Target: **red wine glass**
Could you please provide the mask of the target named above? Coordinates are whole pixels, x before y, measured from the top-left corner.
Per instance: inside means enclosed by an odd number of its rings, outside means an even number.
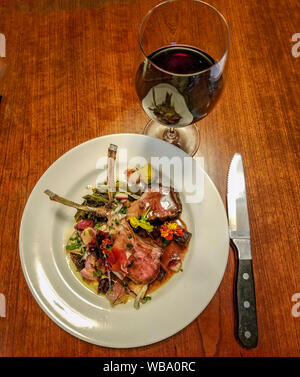
[[[224,83],[224,71],[229,45],[229,27],[223,15],[214,7],[204,2],[197,0],[169,0],[158,4],[146,14],[141,23],[138,34],[139,48],[138,66],[135,81],[136,90],[144,110],[151,119],[147,124],[144,130],[145,134],[163,139],[183,149],[190,155],[194,155],[198,149],[200,141],[199,128],[195,123],[204,118],[213,108],[221,94]]]

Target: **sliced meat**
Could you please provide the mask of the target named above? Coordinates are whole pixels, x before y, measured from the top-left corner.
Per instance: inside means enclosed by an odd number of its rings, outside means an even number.
[[[125,302],[126,298],[126,294],[124,286],[118,281],[116,281],[113,285],[112,290],[108,290],[106,294],[106,296],[112,305],[114,305]]]
[[[86,228],[95,226],[94,225],[94,224],[93,220],[88,219],[85,219],[81,220],[75,225],[75,229],[80,230],[84,230]]]
[[[183,231],[183,235],[181,236],[174,235],[173,240],[178,243],[180,246],[185,247],[187,246],[190,240],[192,235],[191,233],[187,231]]]
[[[127,256],[125,250],[114,245],[111,251],[107,250],[107,261],[109,270],[118,272],[122,274],[122,276],[126,275],[127,271],[127,267],[128,261]]]
[[[127,276],[133,281],[137,284],[145,284],[150,283],[155,280],[158,274],[160,266],[160,258],[162,254],[161,248],[157,247],[153,247],[152,245],[148,245],[144,242],[145,243],[139,243],[135,245],[135,250],[133,254],[129,258],[128,272]]]
[[[96,235],[96,231],[95,229],[91,227],[87,227],[82,231],[80,235],[81,239],[84,244],[84,245],[88,245],[94,238],[95,240]]]
[[[80,273],[84,279],[91,281],[97,281],[97,277],[95,275],[94,277],[94,272],[96,272],[96,271],[94,267],[96,262],[96,259],[94,255],[90,254],[86,257],[85,263],[85,267],[80,271]]]
[[[125,251],[127,258],[127,275],[131,280],[137,284],[146,284],[152,282],[157,277],[160,266],[160,260],[162,253],[162,248],[155,243],[150,237],[146,238],[141,238],[134,232],[126,220],[123,220],[118,228],[118,230],[115,234],[116,239],[114,245],[114,247]]]
[[[161,264],[162,266],[166,271],[171,270],[175,271],[174,266],[180,266],[178,262],[182,262],[185,250],[185,248],[181,246],[174,241],[171,241],[169,245],[164,248],[163,256],[162,256],[161,260]]]
[[[125,250],[128,250],[131,255],[132,251],[132,247],[128,245],[132,245],[132,240],[134,237],[138,237],[133,230],[126,219],[122,219],[118,226],[114,228],[114,237],[115,239],[114,243],[114,247]]]
[[[151,206],[151,209],[149,213],[147,218],[151,221],[156,220],[164,221],[168,219],[172,219],[177,217],[182,210],[182,205],[178,194],[174,190],[163,187],[159,187],[159,191],[148,191],[143,194],[139,199],[132,203],[127,212],[127,218],[134,216],[138,218],[146,212],[148,207]]]

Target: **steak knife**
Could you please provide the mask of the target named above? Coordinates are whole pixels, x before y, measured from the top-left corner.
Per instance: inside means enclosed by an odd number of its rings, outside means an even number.
[[[258,338],[258,333],[256,307],[254,279],[253,272],[249,222],[246,193],[244,172],[242,156],[237,153],[233,157],[230,165],[228,177],[227,201],[229,225],[229,232],[230,238],[238,253],[238,264],[236,286],[236,291],[238,331],[238,338],[243,345],[248,348],[253,348],[257,346]]]

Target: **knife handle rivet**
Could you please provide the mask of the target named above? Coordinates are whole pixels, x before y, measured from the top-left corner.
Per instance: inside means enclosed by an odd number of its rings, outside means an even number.
[[[251,335],[250,331],[246,331],[244,334],[247,339],[248,339],[252,336]]]
[[[249,274],[248,273],[244,273],[243,276],[243,278],[244,280],[248,280],[249,278]]]
[[[243,305],[244,305],[245,308],[249,308],[250,307],[250,303],[248,301],[244,301]]]

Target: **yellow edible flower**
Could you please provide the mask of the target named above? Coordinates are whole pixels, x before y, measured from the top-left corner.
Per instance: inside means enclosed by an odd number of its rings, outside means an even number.
[[[153,225],[150,224],[146,219],[148,213],[151,208],[152,207],[148,207],[148,209],[146,213],[142,216],[140,220],[133,216],[129,218],[130,224],[131,224],[133,228],[137,228],[138,226],[144,229],[149,232],[152,232],[153,230]]]
[[[130,224],[133,226],[131,227],[137,228],[139,225],[139,220],[135,217],[133,216],[129,218]]]

